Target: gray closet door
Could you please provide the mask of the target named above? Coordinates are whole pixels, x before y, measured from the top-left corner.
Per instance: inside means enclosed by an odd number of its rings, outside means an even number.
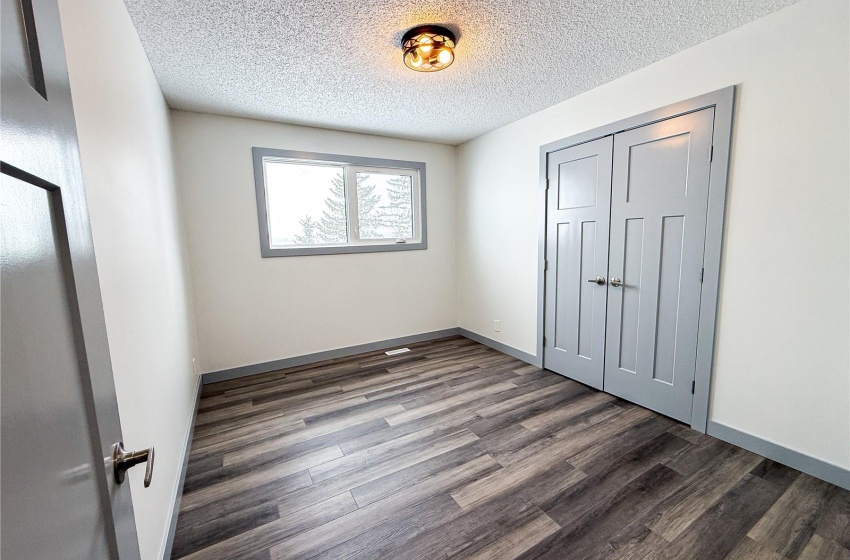
[[[611,229],[608,315],[604,387],[606,391],[684,422],[690,422],[693,401],[692,384],[694,379],[714,111],[713,107],[631,130],[615,135],[611,209]]]
[[[602,389],[605,337],[606,283],[608,260],[608,240],[613,136],[606,137],[550,154],[547,173],[549,183],[547,206],[547,251],[544,367],[598,389]]]
[[[2,347],[0,354],[2,410],[2,480],[0,514],[3,558],[21,560],[139,558],[129,485],[116,485],[111,464],[112,444],[122,439],[97,274],[80,169],[75,126],[56,0],[2,0],[2,104],[0,166],[0,252]]]

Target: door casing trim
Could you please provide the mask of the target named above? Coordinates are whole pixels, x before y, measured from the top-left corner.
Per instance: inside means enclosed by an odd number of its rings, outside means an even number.
[[[732,124],[734,116],[735,84],[718,90],[602,126],[543,145],[540,149],[539,212],[537,307],[537,357],[541,368],[544,360],[545,279],[548,157],[551,153],[608,136],[711,107],[715,109],[712,138],[713,154],[710,170],[704,261],[704,275],[701,292],[693,406],[690,425],[692,429],[706,434],[716,334],[716,323],[721,267],[721,261],[731,145]]]

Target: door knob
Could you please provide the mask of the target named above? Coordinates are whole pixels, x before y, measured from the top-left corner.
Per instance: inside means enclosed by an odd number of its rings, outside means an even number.
[[[611,286],[618,287],[619,287],[623,286],[623,282],[618,278],[611,278],[609,282]]]
[[[590,283],[594,283],[598,285],[604,285],[606,281],[604,277],[602,276],[597,276],[596,278],[592,278],[585,280]]]
[[[146,463],[146,468],[144,482],[146,488],[150,486],[153,472],[154,462],[154,447],[140,451],[130,452],[124,451],[123,442],[118,442],[113,447],[113,463],[114,475],[116,483],[120,484],[124,482],[126,471],[130,468],[141,463]]]

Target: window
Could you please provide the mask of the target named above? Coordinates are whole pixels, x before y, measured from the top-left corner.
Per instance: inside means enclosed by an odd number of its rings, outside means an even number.
[[[425,163],[254,148],[253,153],[262,257],[426,249],[425,199]]]

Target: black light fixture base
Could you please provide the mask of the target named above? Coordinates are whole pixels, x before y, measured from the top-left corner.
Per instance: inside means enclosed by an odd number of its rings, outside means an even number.
[[[400,43],[403,45],[412,38],[424,33],[429,33],[448,37],[453,43],[457,43],[455,34],[447,28],[439,25],[429,24],[414,27],[405,32]]]

